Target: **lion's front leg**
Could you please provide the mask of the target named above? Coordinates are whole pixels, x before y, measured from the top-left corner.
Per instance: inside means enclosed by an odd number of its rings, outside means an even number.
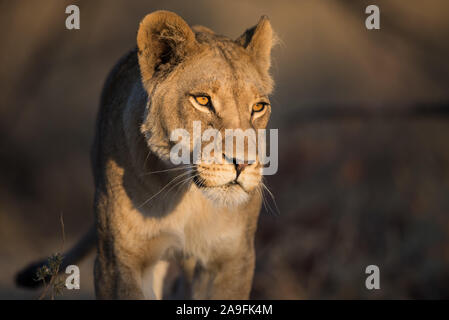
[[[144,294],[142,288],[142,270],[143,262],[142,255],[137,253],[142,252],[141,243],[135,233],[129,231],[133,226],[129,207],[122,204],[128,203],[127,198],[118,186],[115,190],[98,194],[95,202],[95,206],[97,221],[97,256],[94,269],[95,290],[97,299],[144,299]]]
[[[123,256],[115,254],[114,257],[108,257],[100,252],[96,259],[94,268],[95,288],[97,299],[125,299],[140,300],[145,298],[142,290],[141,281],[141,275],[138,268],[129,264],[129,261]]]
[[[223,299],[249,299],[254,272],[255,260],[254,248],[252,245],[232,256],[221,257],[211,262],[206,266],[198,266],[195,273],[193,285],[193,299],[212,299],[216,300]]]

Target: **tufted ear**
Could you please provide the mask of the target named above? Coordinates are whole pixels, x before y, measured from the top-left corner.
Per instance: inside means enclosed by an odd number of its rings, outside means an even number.
[[[271,62],[271,49],[273,45],[273,33],[271,25],[269,20],[267,16],[262,16],[259,21],[257,25],[245,31],[236,41],[245,48],[253,58],[255,62],[259,67],[262,71],[266,72],[269,70]]]
[[[166,11],[155,11],[147,16],[141,21],[137,35],[138,59],[143,83],[146,84],[151,78],[156,71],[166,69],[182,60],[187,54],[195,49],[198,44],[195,38],[193,31],[183,19],[174,13]]]

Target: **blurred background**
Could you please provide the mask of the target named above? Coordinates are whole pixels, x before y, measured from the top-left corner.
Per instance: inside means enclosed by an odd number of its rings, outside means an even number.
[[[99,97],[104,80],[118,58],[134,47],[138,23],[147,13],[159,9],[171,10],[182,16],[190,25],[201,24],[234,39],[266,13],[282,42],[273,51],[273,73],[277,86],[272,98],[273,115],[270,127],[279,129],[280,147],[279,172],[267,180],[275,196],[280,215],[263,210],[256,239],[257,264],[252,295],[254,299],[449,298],[449,3],[444,0],[332,1],[326,0],[278,1],[129,1],[0,0],[0,38],[2,42],[0,82],[0,298],[36,299],[40,293],[16,288],[13,282],[14,273],[29,262],[60,250],[62,242],[59,215],[64,217],[67,248],[92,224],[93,183],[89,158]],[[92,257],[81,264],[81,291],[65,292],[63,298],[76,299],[93,297]],[[365,29],[365,7],[376,3],[381,9],[381,30],[369,31]],[[379,265],[381,290],[365,289],[365,267],[371,264]],[[80,7],[81,30],[67,30],[65,9],[71,3]]]

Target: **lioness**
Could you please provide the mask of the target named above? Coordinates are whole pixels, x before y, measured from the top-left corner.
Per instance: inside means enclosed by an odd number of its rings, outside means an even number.
[[[137,36],[137,48],[119,61],[109,76],[103,89],[92,158],[96,192],[94,205],[96,225],[75,248],[65,254],[64,266],[75,262],[87,253],[89,248],[97,244],[97,255],[94,271],[96,297],[102,299],[126,299],[161,298],[163,280],[169,261],[174,259],[184,268],[189,290],[194,299],[249,299],[255,263],[254,239],[259,212],[261,208],[261,161],[242,163],[221,153],[222,163],[201,162],[195,165],[173,165],[170,161],[170,150],[174,143],[169,134],[179,127],[192,132],[192,121],[200,121],[203,129],[214,128],[224,133],[225,129],[265,128],[272,108],[268,99],[273,85],[269,72],[273,34],[269,20],[265,17],[235,41],[219,35],[204,27],[191,27],[178,15],[165,11],[156,11],[146,16],[140,24]],[[31,285],[38,262],[18,275],[17,282],[23,285]]]

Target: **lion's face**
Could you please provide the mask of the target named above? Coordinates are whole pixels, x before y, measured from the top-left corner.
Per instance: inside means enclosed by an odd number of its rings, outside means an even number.
[[[199,135],[203,139],[200,145],[201,157],[193,164],[186,167],[195,186],[217,205],[233,206],[246,202],[252,193],[257,192],[262,178],[262,168],[257,150],[250,147],[251,141],[255,147],[258,143],[257,130],[266,128],[271,111],[270,102],[268,96],[272,89],[272,81],[268,73],[271,44],[271,29],[268,20],[264,19],[254,28],[247,31],[242,37],[235,41],[216,35],[210,31],[199,28],[195,34],[177,15],[170,23],[159,25],[162,29],[152,34],[159,34],[158,41],[152,41],[153,45],[166,45],[160,51],[167,55],[170,51],[174,56],[156,67],[152,66],[153,71],[147,80],[142,70],[143,81],[148,93],[148,104],[142,127],[150,149],[165,160],[169,159],[170,152],[178,141],[170,140],[172,134],[178,129],[184,129],[189,135],[188,146],[193,155],[189,158],[193,161],[196,144],[194,137]],[[139,43],[139,61],[141,69],[148,67],[147,61],[157,58],[146,56],[145,49],[149,44]],[[226,140],[233,140],[234,148],[226,149]],[[236,146],[238,138],[244,140],[243,149]],[[163,31],[177,23],[176,30]],[[207,149],[213,144],[220,147]],[[141,25],[141,30],[145,25],[147,17]],[[162,38],[170,42],[161,44]],[[234,138],[230,134],[229,129],[233,129]],[[252,43],[257,40],[263,43]]]

